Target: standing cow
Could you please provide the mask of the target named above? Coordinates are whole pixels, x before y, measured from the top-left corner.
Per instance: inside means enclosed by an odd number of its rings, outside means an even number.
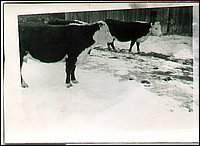
[[[20,58],[20,69],[22,69],[23,62],[26,56],[28,55],[42,62],[50,63],[57,62],[66,58],[66,83],[67,87],[72,87],[71,81],[74,83],[78,83],[75,77],[75,70],[77,61],[86,54],[87,54],[89,50],[98,44],[105,44],[112,41],[112,37],[109,31],[109,29],[106,23],[101,21],[90,24],[74,25],[50,25],[46,24],[42,25],[19,25],[19,36]],[[22,87],[26,88],[28,86],[23,79],[22,74],[21,75],[21,83]]]
[[[140,51],[139,44],[143,42],[151,35],[157,36],[161,36],[162,34],[161,30],[161,26],[159,22],[156,22],[152,25],[151,23],[141,22],[124,22],[116,20],[108,19],[105,20],[105,21],[109,28],[111,34],[114,38],[112,43],[108,43],[108,48],[111,44],[112,49],[114,49],[115,51],[114,40],[116,39],[119,41],[124,42],[131,41],[129,52],[131,52],[132,48],[136,41],[137,48],[137,52],[139,53]]]

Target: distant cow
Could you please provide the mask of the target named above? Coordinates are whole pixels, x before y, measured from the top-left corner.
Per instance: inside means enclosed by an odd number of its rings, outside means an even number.
[[[108,43],[108,48],[111,44],[112,49],[115,49],[114,42],[115,38],[119,41],[124,42],[131,41],[129,52],[131,52],[132,48],[136,41],[137,48],[137,52],[141,52],[140,51],[139,45],[147,39],[149,35],[161,36],[162,34],[161,30],[161,26],[159,22],[156,22],[152,25],[151,23],[141,22],[124,22],[116,20],[109,19],[105,20],[105,21],[109,28],[111,35],[114,36],[113,42],[112,43]]]
[[[66,83],[67,87],[72,87],[71,81],[74,83],[78,83],[75,77],[75,73],[76,64],[80,58],[87,54],[89,50],[99,43],[104,45],[109,42],[112,42],[112,37],[109,31],[109,29],[106,23],[101,21],[90,24],[74,25],[50,25],[46,24],[42,25],[19,25],[19,36],[20,58],[20,69],[22,69],[23,62],[28,55],[42,62],[50,63],[57,62],[66,58]],[[26,88],[28,86],[23,79],[22,74],[21,75],[21,83],[22,87]]]

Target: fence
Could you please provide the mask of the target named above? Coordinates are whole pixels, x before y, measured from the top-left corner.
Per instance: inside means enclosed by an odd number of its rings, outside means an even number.
[[[188,35],[192,35],[192,28],[193,10],[191,6],[186,6],[188,7],[176,7],[156,8],[136,9],[115,10],[94,11],[86,12],[73,12],[65,13],[65,18],[66,20],[70,20],[75,19],[88,22],[92,22],[111,18],[112,19],[126,21],[145,21],[149,22],[158,21],[160,22],[162,26],[162,30],[163,34],[175,34]]]

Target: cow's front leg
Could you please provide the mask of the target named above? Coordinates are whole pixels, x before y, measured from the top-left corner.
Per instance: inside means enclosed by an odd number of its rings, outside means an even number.
[[[75,71],[76,65],[75,65],[71,73],[71,79],[72,83],[76,83],[75,84],[79,83],[79,81],[77,81],[75,75]]]
[[[133,45],[135,44],[135,40],[131,40],[130,49],[129,47],[129,52],[133,51],[132,50]]]
[[[110,48],[110,45],[115,52],[116,50],[116,49],[114,45],[114,43],[115,39],[113,37],[113,41],[111,43],[107,43],[108,48]]]
[[[76,57],[70,57],[72,58],[69,57],[66,61],[66,85],[68,88],[72,86],[71,81],[71,75],[75,66],[76,61],[77,61]]]
[[[111,43],[107,43],[108,50],[111,51],[113,49],[109,46],[111,46]]]

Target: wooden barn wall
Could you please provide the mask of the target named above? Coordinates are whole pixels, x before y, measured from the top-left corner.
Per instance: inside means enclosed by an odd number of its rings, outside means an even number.
[[[156,8],[136,9],[115,10],[100,11],[80,12],[75,12],[65,13],[65,18],[66,20],[70,20],[75,19],[88,22],[93,22],[101,20],[109,19],[109,18],[117,20],[128,21],[148,21],[146,22],[158,21],[160,22],[162,26],[162,30],[163,34],[177,34],[188,35],[192,35],[192,28],[193,12],[192,7],[176,7]]]
[[[24,24],[34,24],[32,23],[37,24],[45,24],[45,21],[48,21],[50,19],[55,19],[53,18],[61,19],[65,19],[65,13],[50,13],[48,14],[34,14],[22,15],[18,15],[18,21],[19,25]]]

